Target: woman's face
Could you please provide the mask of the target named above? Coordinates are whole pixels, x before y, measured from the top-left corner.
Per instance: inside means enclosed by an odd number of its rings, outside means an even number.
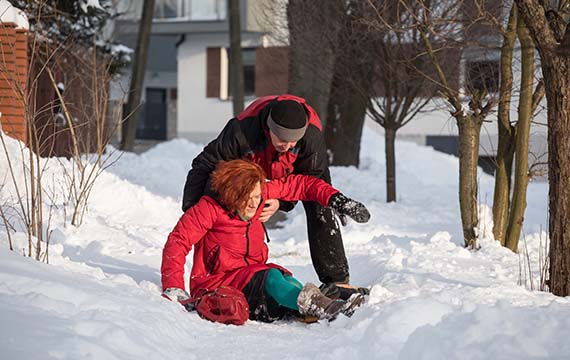
[[[258,182],[250,194],[245,208],[240,215],[243,219],[250,220],[254,216],[260,204],[261,200],[261,184]]]

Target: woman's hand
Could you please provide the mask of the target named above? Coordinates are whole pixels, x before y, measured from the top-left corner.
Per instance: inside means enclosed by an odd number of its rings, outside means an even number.
[[[162,296],[172,301],[176,301],[182,305],[187,311],[191,311],[194,309],[194,305],[190,296],[185,290],[178,288],[168,288],[163,291]]]
[[[265,222],[269,220],[269,219],[279,208],[279,200],[277,199],[269,199],[265,201],[264,207],[259,219],[261,222]]]

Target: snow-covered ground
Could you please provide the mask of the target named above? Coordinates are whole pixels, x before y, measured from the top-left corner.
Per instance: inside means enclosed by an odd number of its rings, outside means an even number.
[[[352,283],[372,288],[369,300],[352,318],[342,317],[331,323],[307,324],[283,321],[270,324],[249,322],[240,327],[210,323],[160,297],[160,267],[162,246],[181,213],[180,196],[190,162],[202,147],[179,139],[164,143],[141,155],[124,154],[115,165],[102,173],[91,195],[89,209],[82,226],[76,229],[64,221],[62,208],[53,214],[49,265],[21,256],[25,236],[16,233],[17,250],[10,253],[5,229],[0,224],[0,359],[166,359],[247,358],[312,359],[504,359],[569,358],[570,299],[530,290],[528,258],[535,289],[539,278],[539,251],[546,238],[547,190],[546,183],[530,183],[524,230],[528,257],[511,253],[491,240],[492,219],[491,212],[493,178],[480,173],[481,249],[473,252],[463,248],[458,206],[458,159],[411,143],[397,142],[397,183],[398,203],[385,204],[384,139],[368,127],[364,133],[361,168],[332,168],[333,183],[346,194],[365,203],[373,216],[366,225],[351,223],[342,231],[350,265]],[[297,207],[280,229],[270,230],[270,260],[290,268],[302,282],[317,282],[309,254],[302,206]],[[6,158],[0,154],[0,179],[8,183]],[[58,177],[59,164],[50,159],[48,175]],[[10,199],[9,185],[0,192],[0,205]],[[7,145],[13,157],[19,154],[18,145],[12,140]]]

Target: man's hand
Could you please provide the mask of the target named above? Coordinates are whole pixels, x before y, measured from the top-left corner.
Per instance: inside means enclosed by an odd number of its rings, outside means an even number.
[[[269,199],[265,201],[264,208],[261,214],[259,219],[261,222],[265,222],[269,220],[269,219],[279,208],[279,200],[277,199]]]
[[[349,198],[339,192],[331,196],[329,200],[329,206],[335,210],[339,215],[344,215],[348,216],[354,220],[359,223],[366,223],[370,218],[370,213],[363,204],[359,202]]]

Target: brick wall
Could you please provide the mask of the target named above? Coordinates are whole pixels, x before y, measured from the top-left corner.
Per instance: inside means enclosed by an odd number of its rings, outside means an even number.
[[[16,25],[12,23],[0,23],[0,114],[1,112],[0,123],[3,130],[6,134],[25,142],[27,141],[27,130],[24,101],[26,94],[26,90],[28,75],[27,42],[27,30],[20,29],[16,29]]]

